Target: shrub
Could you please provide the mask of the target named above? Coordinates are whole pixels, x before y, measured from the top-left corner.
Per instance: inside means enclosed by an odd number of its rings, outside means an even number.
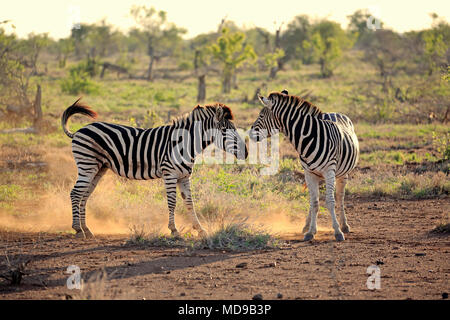
[[[88,66],[84,63],[80,63],[80,64],[70,69],[70,73],[68,78],[62,80],[61,85],[61,90],[66,93],[75,95],[81,93],[93,94],[97,94],[99,89],[98,85],[90,79],[92,72]]]

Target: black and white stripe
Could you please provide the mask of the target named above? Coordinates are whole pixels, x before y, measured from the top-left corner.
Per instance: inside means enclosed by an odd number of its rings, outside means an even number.
[[[290,95],[286,90],[281,93],[275,92],[266,97],[259,97],[264,106],[250,131],[250,138],[255,141],[259,141],[279,131],[287,137],[299,153],[301,164],[305,171],[305,177],[310,195],[310,210],[303,232],[307,232],[304,240],[312,239],[317,230],[316,220],[319,204],[318,200],[320,179],[324,179],[326,184],[326,205],[332,217],[336,240],[345,240],[342,231],[349,232],[349,228],[345,214],[344,205],[344,192],[349,173],[356,167],[359,156],[359,146],[352,122],[347,116],[337,113],[322,113],[319,108],[296,96]],[[336,195],[341,216],[342,232],[334,211],[335,202],[334,191],[336,183]]]
[[[162,178],[165,183],[169,212],[169,227],[173,235],[178,235],[174,219],[174,212],[176,204],[176,186],[178,185],[183,199],[192,216],[194,228],[202,235],[206,234],[199,222],[193,207],[190,186],[190,177],[194,164],[195,156],[212,143],[225,151],[233,154],[239,159],[245,159],[248,153],[244,142],[238,134],[234,125],[231,121],[233,117],[230,108],[221,104],[217,104],[203,107],[198,106],[186,116],[174,121],[172,125],[161,126],[156,128],[144,129],[102,122],[95,122],[85,126],[73,134],[68,131],[67,122],[70,116],[79,113],[95,118],[97,115],[93,110],[77,101],[62,114],[62,124],[64,132],[72,139],[72,151],[78,170],[78,179],[71,193],[73,221],[72,226],[78,235],[87,237],[93,236],[86,224],[85,212],[86,202],[106,170],[110,169],[119,175],[130,179],[143,180]]]

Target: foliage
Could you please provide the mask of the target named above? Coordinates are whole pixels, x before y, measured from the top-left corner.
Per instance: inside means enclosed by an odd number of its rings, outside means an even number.
[[[149,8],[142,6],[133,6],[131,9],[131,13],[135,20],[141,28],[141,30],[135,29],[132,33],[143,42],[146,43],[147,49],[147,53],[150,58],[149,66],[147,76],[147,80],[152,80],[153,76],[152,72],[154,61],[162,57],[172,55],[174,51],[178,48],[181,43],[181,35],[186,32],[186,30],[178,27],[174,24],[167,21],[167,15],[165,11],[157,11],[154,7]]]
[[[439,66],[439,64],[447,51],[448,47],[443,40],[443,34],[439,34],[436,30],[430,30],[423,33],[423,40],[425,44],[424,46],[425,50],[424,55],[424,59],[426,62],[428,69],[428,75],[431,75]]]
[[[285,32],[282,33],[280,41],[281,42],[281,46],[284,50],[286,55],[285,56],[286,60],[292,60],[301,59],[302,63],[307,64],[312,63],[311,55],[307,53],[307,50],[302,46],[303,42],[310,39],[311,31],[311,23],[309,18],[305,15],[299,15],[294,18],[288,25]]]
[[[23,49],[24,45],[17,39],[15,35],[7,35],[4,28],[0,27],[0,104],[11,104],[23,106],[30,106],[31,104],[28,96],[29,82],[33,72],[26,68],[26,62],[23,57]],[[7,21],[5,22],[1,22],[0,25],[9,23]]]
[[[433,131],[432,133],[433,143],[433,144],[437,151],[440,155],[441,159],[445,161],[450,159],[450,132],[440,135]]]
[[[372,18],[372,14],[367,10],[356,10],[352,15],[346,16],[349,20],[348,30],[352,35],[356,37],[356,44],[362,47],[366,45],[371,39],[376,31],[368,27],[368,21]],[[378,21],[380,28],[383,28],[383,21]]]
[[[61,90],[66,93],[74,95],[81,93],[94,94],[98,93],[99,87],[91,78],[93,72],[93,66],[88,62],[81,62],[81,63],[71,68],[69,73],[69,77],[61,81]]]
[[[215,59],[221,62],[223,67],[222,76],[223,76],[222,89],[223,93],[229,93],[231,89],[231,80],[237,68],[245,62],[256,58],[256,54],[251,45],[245,43],[245,34],[241,32],[236,32],[232,33],[226,28],[222,28],[222,35],[218,38],[216,43],[212,44],[209,49]]]
[[[278,60],[284,57],[285,55],[285,53],[283,49],[282,49],[279,48],[274,51],[276,52],[268,53],[264,56],[264,60],[266,67],[270,68],[275,67],[277,66],[278,62]]]
[[[323,21],[313,26],[311,39],[303,41],[303,49],[311,54],[311,60],[320,64],[322,77],[330,77],[337,66],[343,50],[341,49],[351,47],[353,42],[351,38],[349,38],[341,28],[339,24],[328,21]]]
[[[73,39],[69,38],[65,39],[59,39],[57,43],[57,47],[59,66],[60,68],[64,68],[66,66],[66,62],[69,55],[73,52],[75,48]]]

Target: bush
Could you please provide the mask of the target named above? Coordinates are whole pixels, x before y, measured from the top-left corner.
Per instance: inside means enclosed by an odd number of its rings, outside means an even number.
[[[62,80],[61,85],[61,90],[66,93],[74,95],[81,93],[92,94],[97,94],[99,90],[98,84],[90,79],[90,72],[88,67],[83,63],[71,68],[69,78]]]

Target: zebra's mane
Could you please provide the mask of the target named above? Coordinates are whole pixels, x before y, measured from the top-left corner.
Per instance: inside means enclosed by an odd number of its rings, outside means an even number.
[[[176,126],[180,126],[184,124],[189,120],[193,120],[200,112],[204,116],[200,118],[209,118],[216,115],[217,109],[220,107],[222,107],[224,114],[224,118],[228,120],[233,120],[234,118],[232,111],[229,107],[221,103],[212,104],[203,106],[197,105],[192,111],[181,116],[173,120],[172,125]]]
[[[293,102],[299,102],[297,103],[296,104],[296,108],[300,108],[304,114],[308,114],[314,116],[321,116],[323,112],[317,106],[302,98],[294,95],[290,95],[282,93],[277,92],[273,92],[268,96],[276,96],[279,100],[283,100],[285,101],[287,99],[292,98],[292,103],[290,103],[291,106]]]

